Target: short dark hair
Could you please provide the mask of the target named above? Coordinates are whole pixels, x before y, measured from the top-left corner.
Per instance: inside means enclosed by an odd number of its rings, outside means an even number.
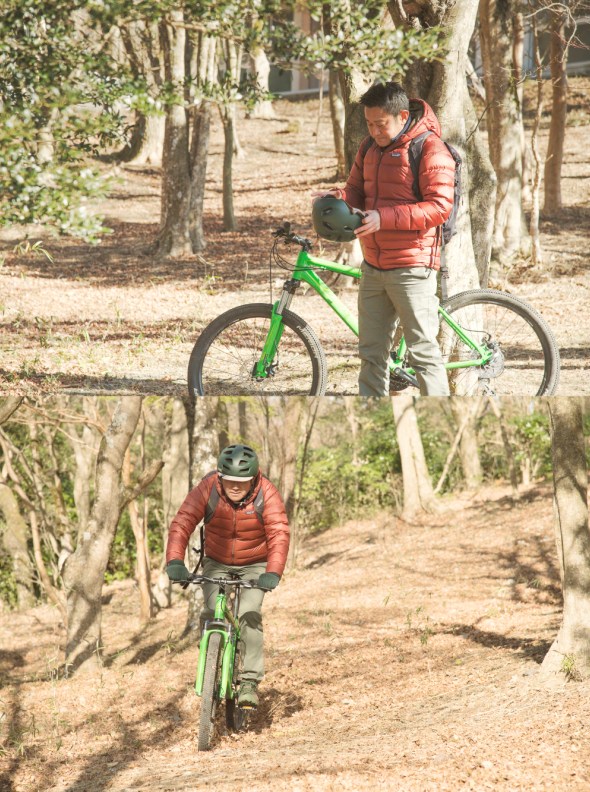
[[[409,110],[409,100],[407,95],[403,88],[399,83],[393,82],[376,83],[369,88],[361,97],[359,101],[362,106],[369,107],[378,107],[382,109],[387,113],[395,117],[399,116],[402,110]]]

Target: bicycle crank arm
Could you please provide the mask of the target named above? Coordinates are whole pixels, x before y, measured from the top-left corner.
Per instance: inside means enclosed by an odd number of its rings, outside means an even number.
[[[417,388],[419,388],[419,383],[415,376],[412,375],[402,368],[398,366],[392,369],[390,375],[394,376],[400,379]]]

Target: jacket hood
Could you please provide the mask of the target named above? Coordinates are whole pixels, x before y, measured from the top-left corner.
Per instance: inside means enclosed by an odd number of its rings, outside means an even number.
[[[412,122],[409,128],[396,142],[398,145],[406,143],[423,133],[427,131],[431,131],[439,137],[441,136],[441,126],[432,108],[424,100],[418,99],[410,99],[410,115]]]

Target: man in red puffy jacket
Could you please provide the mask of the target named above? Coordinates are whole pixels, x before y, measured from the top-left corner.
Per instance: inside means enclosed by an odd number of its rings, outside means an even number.
[[[436,337],[438,330],[438,299],[436,295],[436,270],[440,268],[441,225],[449,216],[453,207],[455,162],[440,137],[441,129],[435,114],[425,101],[409,100],[399,83],[374,84],[361,98],[370,137],[361,144],[344,189],[333,188],[330,192],[365,213],[362,226],[356,232],[363,249],[364,257],[359,292],[359,352],[361,359],[359,391],[362,396],[383,396],[389,392],[388,360],[397,319],[401,322],[408,345],[409,356],[423,395],[449,396],[448,382]],[[409,161],[409,147],[411,140],[426,131],[433,132],[424,141],[419,170],[419,184],[422,200],[418,201],[413,189],[414,179]]]
[[[208,504],[215,504],[205,523],[205,555],[202,574],[209,577],[228,577],[231,573],[248,580],[257,579],[259,588],[241,590],[239,620],[244,652],[242,677],[238,699],[239,705],[256,707],[258,703],[257,687],[264,674],[263,649],[263,634],[261,608],[265,591],[272,590],[278,585],[286,563],[289,546],[289,527],[284,504],[278,491],[270,481],[260,473],[257,453],[247,445],[230,445],[219,456],[217,470],[205,476],[187,496],[170,526],[166,554],[166,570],[171,580],[186,580],[189,573],[184,561],[188,541],[195,528],[205,517]],[[201,622],[213,618],[218,587],[210,583],[203,583],[205,607],[201,615]]]

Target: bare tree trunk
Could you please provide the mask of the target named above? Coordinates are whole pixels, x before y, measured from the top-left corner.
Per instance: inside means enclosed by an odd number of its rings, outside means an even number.
[[[190,230],[190,195],[189,126],[187,114],[183,104],[178,100],[167,108],[162,168],[161,225],[158,242],[158,255],[166,257],[176,257],[193,254]],[[170,15],[171,24],[161,23],[161,29],[166,80],[175,86],[177,93],[182,91],[186,74],[186,32],[183,27],[183,11],[171,10]]]
[[[518,480],[517,467],[513,451],[505,418],[499,405],[493,397],[488,397],[488,403],[498,421],[505,453],[508,466],[513,498],[517,499],[520,497],[518,487]]]
[[[178,510],[186,496],[189,485],[189,447],[188,424],[186,410],[182,401],[175,399],[172,403],[164,453],[164,466],[162,474],[163,538],[163,545],[166,549],[168,535],[168,526]],[[158,577],[153,590],[154,599],[160,608],[171,607],[172,587],[168,577],[164,570],[165,562],[165,553],[164,553]]]
[[[531,144],[534,163],[534,167],[532,191],[532,205],[529,229],[532,243],[531,258],[532,266],[542,265],[542,254],[539,224],[540,205],[541,165],[538,143],[538,139],[543,109],[543,67],[540,54],[537,22],[537,18],[534,14],[532,18],[533,43],[536,74],[537,96],[537,104]]]
[[[524,53],[525,35],[524,14],[520,11],[516,11],[513,15],[513,59],[514,77],[518,102],[521,108],[521,113],[524,106],[524,84],[525,80],[524,67]],[[522,200],[528,203],[531,199],[531,169],[530,156],[523,122],[520,126],[522,159]],[[533,14],[533,19],[537,18]]]
[[[270,63],[264,50],[260,48],[256,48],[250,53],[251,57],[252,69],[255,75],[256,83],[260,90],[269,93],[269,87]],[[249,118],[264,119],[274,119],[276,115],[271,99],[262,99],[256,103],[254,107],[249,114]]]
[[[73,487],[74,499],[78,521],[78,531],[77,544],[88,525],[91,505],[91,483],[101,438],[99,432],[92,426],[85,424],[79,433],[77,426],[71,425],[69,429],[68,438],[73,450],[76,463],[74,474],[74,483]],[[86,416],[90,413],[93,399],[85,396],[82,400],[82,410]]]
[[[396,430],[397,439],[401,457],[404,501],[402,515],[405,520],[410,520],[419,513],[436,511],[438,507],[427,467],[415,409],[412,395],[402,391],[391,399]]]
[[[568,87],[567,74],[567,58],[568,50],[565,34],[565,23],[567,18],[562,9],[549,9],[550,19],[550,64],[552,88],[552,108],[547,153],[544,172],[544,199],[543,214],[550,215],[557,213],[562,208],[561,176],[566,128],[567,100]]]
[[[17,499],[8,485],[0,482],[0,514],[3,515],[5,526],[0,538],[6,551],[10,556],[12,561],[14,578],[16,583],[17,605],[19,610],[34,607],[35,599],[33,588],[34,574],[34,568],[28,552],[29,529],[25,520],[20,511]]]
[[[193,252],[203,251],[206,246],[203,224],[204,216],[204,199],[206,183],[206,177],[212,109],[209,100],[203,100],[197,111],[194,119],[191,152],[192,167],[191,172],[191,185],[189,215],[189,224]]]
[[[87,663],[94,665],[99,663],[102,645],[101,632],[101,593],[111,547],[122,509],[126,506],[128,501],[122,486],[122,472],[124,457],[138,422],[141,411],[142,399],[137,396],[125,396],[120,398],[110,424],[101,443],[96,469],[95,498],[88,527],[74,553],[68,558],[64,570],[64,579],[67,596],[68,622],[66,653],[66,663],[73,669]]]
[[[136,544],[136,576],[140,598],[140,625],[145,626],[154,615],[154,610],[151,592],[151,569],[147,538],[147,515],[145,505],[146,499],[144,499],[144,515],[140,518],[137,500],[129,501],[128,508],[130,522]],[[131,461],[130,446],[125,453],[122,474],[122,480],[125,487],[129,489],[131,485]],[[145,457],[145,420],[141,428],[139,455],[140,465],[143,472]]]
[[[480,37],[488,111],[487,124],[490,156],[498,181],[496,200],[492,255],[500,260],[507,259],[516,254],[529,252],[530,246],[523,206],[523,189],[522,112],[514,72],[514,18],[517,8],[515,0],[481,0],[479,7]]]
[[[554,494],[555,533],[563,590],[563,617],[559,632],[543,662],[542,669],[546,674],[564,673],[569,679],[579,679],[590,675],[590,551],[590,536],[587,499],[588,483],[583,422],[582,401],[578,398],[561,397],[548,400],[551,423]]]
[[[460,439],[459,452],[465,485],[467,489],[478,489],[483,479],[483,473],[479,453],[479,448],[477,432],[477,423],[483,400],[483,395],[472,400],[454,398],[450,400],[452,410],[458,424],[464,412],[467,419]]]
[[[336,180],[342,180],[347,178],[345,151],[345,140],[344,136],[345,122],[345,110],[340,87],[341,79],[338,74],[334,69],[330,69],[329,74],[329,100],[334,140],[334,145],[337,162]]]
[[[320,398],[305,400],[304,409],[299,431],[299,444],[302,449],[301,456],[301,461],[298,478],[296,484],[296,492],[293,497],[292,517],[290,526],[291,530],[288,563],[289,570],[296,565],[298,554],[302,541],[301,527],[298,518],[305,471],[308,455],[309,446],[321,400]]]
[[[476,416],[482,401],[482,397],[472,401],[454,397],[450,399],[450,405],[456,422],[457,430],[455,437],[447,455],[444,466],[434,491],[435,495],[440,492],[448,474],[453,460],[459,450],[465,479],[468,487],[473,488],[481,482],[481,471],[475,431],[474,430]],[[463,443],[467,436],[467,443]],[[479,470],[479,479],[476,477]]]
[[[155,94],[160,90],[163,80],[160,41],[157,25],[141,20],[135,20],[120,26],[121,42],[134,75],[145,80],[149,88]],[[123,151],[120,157],[134,165],[161,165],[165,134],[166,119],[160,114],[146,115],[136,111],[135,117],[136,122],[132,140],[127,150]]]
[[[233,184],[232,169],[234,153],[234,116],[231,106],[225,106],[220,110],[224,131],[224,149],[222,182],[223,188],[223,231],[232,231],[237,230],[237,225],[235,217],[233,201]]]

